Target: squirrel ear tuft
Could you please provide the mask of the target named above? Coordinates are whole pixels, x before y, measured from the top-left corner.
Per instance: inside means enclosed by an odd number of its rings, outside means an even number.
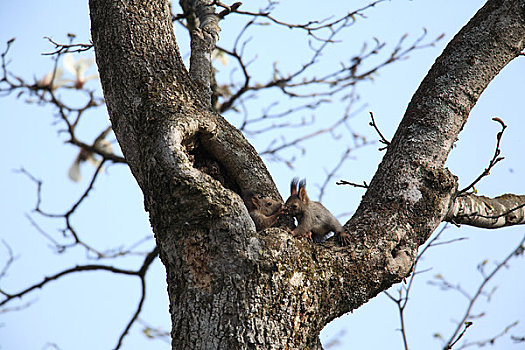
[[[294,177],[291,182],[290,190],[290,194],[293,195],[297,194],[297,187],[299,180],[297,177]]]
[[[301,188],[305,188],[306,186],[306,179],[302,179],[299,183],[299,189]]]

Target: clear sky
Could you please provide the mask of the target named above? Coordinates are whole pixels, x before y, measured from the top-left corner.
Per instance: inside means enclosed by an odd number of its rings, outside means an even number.
[[[11,246],[17,258],[0,285],[7,292],[14,292],[68,267],[89,262],[81,248],[64,254],[56,254],[49,247],[49,241],[35,230],[25,215],[30,214],[48,232],[59,238],[63,223],[44,219],[30,213],[36,201],[35,185],[24,176],[13,171],[23,167],[43,181],[43,209],[62,214],[86,188],[93,169],[86,165],[83,169],[84,180],[78,184],[68,180],[67,171],[78,150],[65,144],[53,108],[24,103],[27,96],[17,97],[0,97],[1,138],[0,195],[0,238]],[[62,349],[111,349],[136,308],[139,295],[139,281],[102,272],[86,272],[51,283],[7,307],[15,307],[30,302],[30,306],[19,311],[0,313],[0,350],[51,349],[50,342]],[[369,82],[358,85],[363,110],[352,121],[352,128],[372,139],[377,137],[368,125],[368,111],[373,111],[383,133],[390,139],[415,89],[446,44],[485,2],[478,0],[460,1],[392,0],[374,8],[322,58],[334,63],[356,54],[364,42],[376,37],[392,48],[405,32],[414,41],[426,27],[430,39],[444,33],[446,37],[434,47],[413,52],[408,59],[385,68]],[[432,335],[438,332],[446,338],[464,312],[465,300],[459,293],[441,291],[425,282],[438,273],[472,293],[481,280],[475,266],[487,257],[489,267],[506,256],[521,239],[525,231],[521,226],[491,231],[463,227],[449,229],[443,234],[446,240],[463,237],[467,240],[431,249],[420,267],[433,269],[420,275],[406,313],[409,342],[413,349],[439,349],[441,344]],[[498,115],[508,126],[502,142],[502,154],[506,158],[477,187],[478,193],[491,196],[507,193],[525,194],[523,151],[525,147],[522,90],[525,82],[525,57],[514,61],[492,82],[474,109],[447,164],[464,187],[483,171],[492,156],[499,126],[490,119]],[[76,33],[78,42],[89,42],[89,19],[86,1],[47,0],[23,2],[0,0],[0,51],[4,51],[7,40],[17,37],[10,52],[11,70],[27,79],[43,77],[52,67],[51,58],[40,55],[53,49],[44,36],[66,43],[66,33]],[[93,191],[72,221],[85,239],[103,249],[124,244],[128,246],[146,237],[151,238],[140,246],[146,251],[153,245],[147,214],[143,210],[142,196],[127,167],[114,164],[99,178]],[[402,349],[396,306],[382,294],[351,314],[339,318],[326,327],[320,337],[325,344],[336,337],[339,343],[331,349]],[[494,336],[515,320],[522,321],[508,333],[518,336],[525,335],[525,286],[522,280],[525,270],[523,257],[513,260],[488,288],[499,286],[490,303],[481,303],[475,310],[487,313],[468,330],[466,338],[473,340]],[[279,162],[267,162],[283,197],[287,197],[289,181],[294,176],[307,177],[312,198],[318,196],[318,188],[345,148],[345,142],[322,137],[305,144],[307,154],[299,155],[293,170]],[[344,179],[355,182],[370,181],[382,156],[375,145],[355,152],[328,187],[323,203],[344,221],[356,208],[363,193],[360,189],[335,186],[335,180]],[[284,71],[309,54],[302,40],[295,40],[294,33],[268,32],[261,26],[246,49],[254,49],[254,72],[261,75],[270,71],[274,61]],[[168,305],[163,267],[157,259],[148,275],[147,299],[141,318],[153,326],[169,330]],[[358,7],[364,2],[324,1],[321,7],[315,1],[283,1],[276,16],[300,22],[341,14],[343,3],[350,3],[348,10]],[[168,349],[168,343],[147,338],[141,334],[142,325],[135,324],[122,349]],[[90,142],[108,122],[105,108],[84,117],[81,138]],[[228,46],[240,24],[233,16],[224,23],[220,45]],[[341,110],[337,100],[334,105],[315,112],[317,119],[335,117]],[[138,268],[142,257],[120,259],[118,265],[125,268]],[[264,95],[249,106],[259,112],[273,95]],[[496,349],[513,349],[508,336],[496,342]],[[252,142],[261,150],[267,145],[267,137],[255,137]],[[0,267],[7,257],[7,250],[0,245]],[[282,97],[282,110],[294,102]],[[235,114],[228,114],[234,124],[240,120]],[[182,40],[181,47],[184,54],[186,42]],[[297,131],[288,130],[291,139]]]

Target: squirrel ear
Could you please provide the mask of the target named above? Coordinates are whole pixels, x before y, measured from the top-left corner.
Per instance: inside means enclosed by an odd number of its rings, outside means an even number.
[[[290,191],[291,195],[293,195],[297,194],[297,187],[299,179],[296,177],[294,178],[293,178],[291,182]]]
[[[309,202],[309,199],[307,195],[306,191],[304,187],[300,187],[299,190],[299,199],[306,204],[310,203]]]
[[[253,204],[256,208],[259,208],[259,201],[257,197],[256,196],[252,196],[251,199],[251,200]]]

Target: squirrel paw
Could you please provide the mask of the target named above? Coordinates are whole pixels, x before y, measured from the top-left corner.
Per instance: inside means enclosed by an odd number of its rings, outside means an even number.
[[[300,234],[294,233],[292,233],[293,237],[300,239],[302,239],[304,238],[309,241],[312,241],[312,234],[309,230],[308,232]]]
[[[351,238],[349,234],[343,231],[344,232],[340,232],[339,235],[338,240],[341,245],[345,246],[350,244],[351,240]]]

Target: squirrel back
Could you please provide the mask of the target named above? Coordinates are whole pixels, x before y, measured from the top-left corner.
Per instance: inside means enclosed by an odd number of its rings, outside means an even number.
[[[299,183],[297,178],[294,178],[291,183],[290,192],[290,196],[286,201],[285,206],[290,215],[296,216],[299,225],[292,231],[293,237],[302,237],[311,238],[316,242],[321,242],[326,235],[330,232],[334,232],[339,237],[342,242],[346,244],[349,237],[339,222],[331,213],[328,209],[323,206],[320,202],[310,201],[306,192],[306,182],[303,178]]]

